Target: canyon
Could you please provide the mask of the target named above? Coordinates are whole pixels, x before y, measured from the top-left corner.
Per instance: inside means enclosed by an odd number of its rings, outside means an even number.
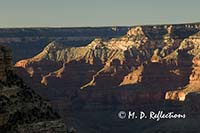
[[[60,28],[48,28],[50,27],[42,28],[0,28],[0,44],[8,46],[12,49],[14,49],[13,52],[13,62],[16,62],[20,60],[25,58],[29,58],[33,56],[43,49],[46,45],[47,44],[55,40],[63,41],[61,42],[66,46],[81,46],[87,43],[88,43],[95,38],[100,37],[106,39],[108,39],[114,37],[118,37],[126,33],[126,32],[129,27],[120,27],[114,26],[112,27],[82,27]]]
[[[71,91],[70,89],[75,90],[79,89],[85,91],[92,89],[97,92],[104,88],[106,89],[102,91],[110,91],[125,87],[127,91],[134,91],[137,89],[127,89],[126,86],[137,86],[140,88],[145,88],[145,94],[148,90],[157,92],[160,99],[164,96],[166,99],[177,100],[184,100],[186,95],[191,92],[199,91],[198,84],[198,74],[200,42],[199,41],[200,32],[197,24],[191,26],[183,25],[171,26],[173,25],[153,26],[140,26],[131,28],[126,35],[108,40],[104,40],[100,38],[94,39],[92,42],[85,46],[77,47],[67,47],[58,41],[54,41],[47,45],[44,50],[32,58],[22,60],[16,63],[15,66],[24,68],[24,69],[31,78],[32,82],[38,85],[43,85],[49,88],[55,83],[50,81],[58,81],[59,88],[66,87]]]
[[[115,116],[116,112],[122,109],[151,110],[158,110],[162,109],[166,111],[172,110],[176,112],[185,112],[189,116],[185,121],[186,128],[188,124],[197,122],[199,118],[195,119],[195,115],[199,114],[199,105],[197,104],[199,100],[199,89],[200,84],[199,80],[200,52],[200,23],[193,23],[189,24],[179,24],[135,26],[126,30],[128,31],[122,35],[107,39],[98,37],[83,45],[77,46],[67,46],[60,40],[53,40],[47,46],[32,57],[18,61],[15,65],[16,70],[23,80],[33,88],[40,95],[49,99],[53,106],[58,112],[64,120],[83,132],[120,132],[125,131],[130,132],[133,125],[140,125],[140,129],[134,126],[136,131],[141,132],[145,125],[152,125],[153,122],[124,122],[128,125],[123,125]],[[145,130],[149,132],[157,132],[157,130],[164,130],[169,128],[172,122],[180,132],[186,132],[178,123],[183,122],[184,120],[167,120]],[[110,129],[109,125],[116,128]],[[198,124],[194,124],[196,129]],[[171,129],[171,133],[176,130]],[[106,119],[104,115],[109,116]]]

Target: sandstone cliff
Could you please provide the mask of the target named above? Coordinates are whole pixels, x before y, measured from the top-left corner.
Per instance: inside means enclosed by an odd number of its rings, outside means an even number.
[[[99,88],[107,88],[106,90],[112,90],[113,87],[123,87],[127,85],[136,85],[147,90],[153,89],[153,91],[157,92],[160,97],[165,97],[166,99],[179,100],[183,100],[186,95],[191,92],[198,91],[198,84],[197,82],[192,82],[194,76],[197,72],[197,65],[192,63],[192,60],[198,63],[199,49],[199,29],[198,24],[171,25],[149,26],[141,26],[130,28],[126,35],[117,38],[113,38],[109,40],[105,40],[98,38],[94,40],[86,46],[78,47],[65,47],[61,42],[54,41],[44,48],[42,52],[32,58],[20,61],[15,64],[16,67],[23,67],[28,72],[31,79],[37,86],[41,86],[40,83],[50,88],[53,87],[52,81],[56,81],[61,88],[68,87],[69,91],[62,90],[66,92],[77,89],[73,88],[87,89],[89,87]],[[192,65],[194,69],[192,71]]]
[[[126,128],[121,122],[117,123],[115,110],[127,109],[146,110],[162,110],[178,112],[184,111],[189,114],[190,118],[186,119],[186,124],[189,128],[191,123],[198,123],[199,119],[195,119],[195,115],[199,113],[199,108],[198,104],[199,98],[199,43],[199,23],[195,24],[169,25],[141,26],[136,26],[129,29],[125,35],[107,40],[100,38],[95,39],[85,46],[77,47],[65,47],[61,41],[54,41],[49,44],[38,54],[31,58],[20,61],[15,64],[19,73],[27,83],[30,83],[37,92],[49,98],[66,122],[73,121],[77,122],[77,128],[81,128],[86,130],[86,132],[90,132],[98,130],[108,132],[111,130],[114,132],[121,132],[125,129],[130,132],[135,125],[146,125],[142,129],[149,125],[155,125],[155,123],[143,123],[143,121],[139,124],[135,121]],[[160,130],[164,131],[172,125],[182,131],[187,131],[174,121],[167,121],[160,124],[156,124],[155,129],[151,132],[156,132]],[[75,115],[71,114],[71,119],[69,120],[67,111],[71,110],[76,111]],[[108,127],[112,125],[112,130]],[[174,132],[174,129],[168,131]],[[179,123],[184,122],[180,120]],[[199,127],[194,125],[193,127]]]

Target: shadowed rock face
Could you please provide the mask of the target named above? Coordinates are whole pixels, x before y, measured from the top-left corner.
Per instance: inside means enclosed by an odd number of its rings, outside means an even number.
[[[6,71],[12,70],[12,54],[11,49],[5,46],[0,46],[0,67],[1,65],[0,70],[0,80],[5,80],[6,78]]]
[[[48,102],[42,98],[32,90],[28,87],[25,84],[13,71],[11,53],[10,49],[4,46],[0,46],[1,58],[0,69],[1,67],[0,76],[1,74],[0,85],[0,132],[5,133],[9,132],[16,133],[14,132],[25,133],[29,132],[32,133],[56,133],[54,132],[61,133],[66,133],[67,131],[66,127],[64,123],[60,118],[60,117],[52,108],[49,102]]]
[[[184,101],[183,107],[185,104],[187,109],[191,108],[187,100],[192,98],[199,99],[197,95],[191,95],[199,92],[199,86],[200,44],[200,33],[199,29],[200,24],[184,24],[180,25],[167,25],[145,26],[139,26],[130,28],[124,36],[107,40],[99,38],[95,39],[86,46],[78,47],[67,47],[58,41],[53,41],[44,48],[43,51],[31,58],[22,60],[16,63],[17,70],[25,81],[30,84],[42,95],[48,97],[63,117],[68,121],[66,112],[75,108],[92,111],[94,105],[103,110],[106,107],[111,105],[113,110],[114,106],[121,106],[125,107],[145,105],[146,108],[151,108],[160,103],[167,101]],[[156,130],[152,129],[153,133]]]

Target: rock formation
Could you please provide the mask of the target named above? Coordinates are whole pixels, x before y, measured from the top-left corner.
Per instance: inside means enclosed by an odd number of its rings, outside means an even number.
[[[37,92],[49,98],[54,105],[65,120],[68,121],[66,111],[71,109],[78,110],[77,113],[83,114],[80,118],[74,115],[72,119],[82,120],[85,123],[93,125],[102,131],[110,132],[103,127],[98,127],[99,121],[107,122],[118,129],[120,126],[113,124],[117,121],[115,115],[111,121],[102,119],[98,119],[97,124],[89,122],[90,118],[84,119],[85,113],[97,114],[93,117],[104,116],[100,113],[108,111],[109,115],[105,115],[109,117],[110,113],[115,114],[114,110],[117,109],[121,110],[122,107],[127,109],[146,110],[150,109],[154,110],[158,110],[162,109],[167,111],[171,110],[177,112],[188,110],[188,113],[193,117],[186,120],[193,121],[194,116],[192,112],[195,110],[199,111],[198,100],[199,102],[199,85],[200,47],[199,36],[200,38],[199,23],[195,24],[167,25],[143,26],[137,26],[130,28],[124,36],[113,38],[108,40],[97,38],[87,45],[79,47],[66,47],[61,41],[54,41],[50,43],[38,54],[31,58],[22,60],[15,64],[17,70],[25,81],[33,86]],[[89,125],[83,125],[86,127],[92,127]],[[195,101],[194,104],[190,101]],[[162,127],[162,125],[157,124]]]
[[[46,101],[28,87],[25,84],[22,79],[17,76],[13,71],[11,51],[8,47],[4,46],[0,46],[0,70],[1,68],[0,75],[0,132],[3,133],[11,132],[14,133],[16,132],[21,133],[64,133],[68,132],[64,123],[60,118],[60,117],[52,108],[49,102]]]
[[[15,64],[16,67],[23,67],[29,74],[33,81],[37,86],[41,86],[40,82],[49,88],[53,87],[52,81],[55,81],[59,83],[60,88],[66,87],[71,88],[70,90],[85,89],[93,87],[96,88],[105,88],[109,90],[116,87],[122,87],[126,85],[138,85],[143,88],[153,89],[158,92],[158,94],[162,93],[166,99],[179,100],[184,100],[184,97],[189,93],[199,89],[198,88],[194,89],[197,84],[193,85],[190,80],[194,80],[194,76],[197,71],[197,65],[192,63],[192,59],[197,60],[199,47],[199,29],[197,24],[192,25],[181,24],[183,25],[171,25],[149,26],[139,26],[131,28],[124,36],[117,38],[113,38],[109,40],[105,40],[98,38],[94,40],[86,46],[78,47],[65,47],[61,42],[54,41],[44,48],[42,52],[32,58],[27,59],[20,61]],[[191,88],[191,85],[193,89],[183,89],[186,88]],[[192,73],[192,65],[194,69]]]
[[[6,71],[12,70],[12,53],[10,48],[5,46],[0,46],[0,67],[1,65],[0,70],[0,80],[5,80],[6,78]]]
[[[13,61],[15,64],[17,60],[18,61],[22,59],[29,58],[33,56],[43,49],[46,45],[47,44],[52,41],[57,40],[61,41],[64,45],[69,46],[82,46],[88,43],[95,38],[99,37],[105,39],[107,39],[115,37],[119,37],[123,35],[127,32],[128,27],[118,27],[114,26],[116,27],[91,27],[63,28],[65,27],[59,28],[1,28],[0,31],[0,44],[10,46],[13,50],[14,48],[13,53],[14,54],[13,59]]]

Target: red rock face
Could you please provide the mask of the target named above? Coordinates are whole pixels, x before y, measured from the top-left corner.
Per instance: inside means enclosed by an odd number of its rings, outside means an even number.
[[[199,34],[197,32],[197,35],[192,36],[188,39],[185,39],[182,43],[179,49],[181,49],[179,56],[178,64],[179,64],[181,72],[180,71],[180,75],[182,78],[181,82],[185,83],[185,86],[179,88],[178,90],[172,91],[167,92],[165,98],[169,100],[177,100],[184,101],[189,93],[197,92],[200,90],[199,85],[199,63],[199,41],[200,40],[196,39]]]
[[[194,57],[193,60],[193,68],[192,72],[190,76],[190,84],[194,84],[198,85],[200,80],[200,59],[196,57]]]
[[[86,102],[90,101],[100,103],[106,103],[110,104],[117,103],[126,105],[153,102],[157,102],[165,100],[185,100],[187,94],[199,90],[199,60],[197,57],[200,44],[198,30],[194,28],[192,29],[184,25],[180,26],[162,26],[157,28],[153,27],[137,27],[130,29],[127,34],[119,38],[114,38],[105,42],[101,39],[96,39],[85,47],[74,47],[68,48],[63,46],[56,42],[50,43],[41,53],[30,59],[20,61],[16,63],[16,67],[22,67],[29,73],[30,79],[21,71],[19,71],[24,79],[27,79],[27,82],[31,83],[40,93],[52,99],[56,99],[56,97],[67,97],[69,102],[75,97],[80,96],[81,100]]]

